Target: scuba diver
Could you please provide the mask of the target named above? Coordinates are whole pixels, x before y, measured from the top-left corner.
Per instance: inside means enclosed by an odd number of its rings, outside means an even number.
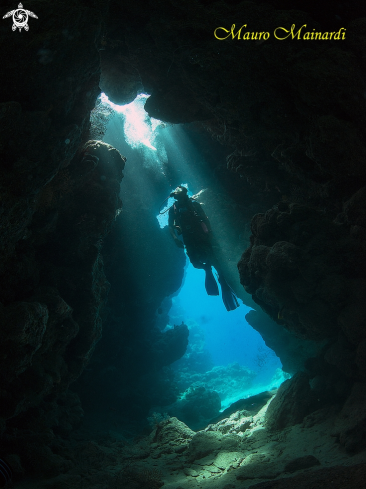
[[[169,196],[174,197],[176,200],[169,210],[169,218],[168,223],[170,233],[178,247],[185,248],[188,256],[192,264],[195,268],[205,270],[205,287],[208,295],[219,295],[219,291],[218,286],[212,271],[212,266],[216,269],[221,287],[222,297],[225,306],[228,311],[235,310],[239,305],[237,298],[231,288],[227,283],[221,271],[214,253],[212,245],[212,233],[209,221],[205,213],[200,204],[188,196],[188,189],[182,186],[178,186]],[[182,236],[183,242],[177,237],[177,234]]]

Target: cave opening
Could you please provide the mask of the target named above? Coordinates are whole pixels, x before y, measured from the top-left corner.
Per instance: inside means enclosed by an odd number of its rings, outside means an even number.
[[[236,235],[235,224],[238,212],[236,206],[206,160],[215,157],[222,146],[212,141],[193,124],[166,124],[149,116],[143,108],[148,95],[141,94],[132,102],[123,106],[114,105],[103,93],[97,102],[99,112],[105,115],[103,140],[127,156],[128,162],[125,168],[121,196],[124,206],[121,215],[121,233],[124,226],[124,219],[130,221],[154,223],[162,232],[167,231],[168,212],[174,201],[169,195],[176,185],[187,187],[189,196],[196,194],[209,217],[222,254],[221,259],[228,262],[226,273],[234,290],[240,292],[239,307],[228,313],[220,296],[207,296],[204,284],[204,270],[193,268],[186,251],[180,255],[184,259],[171,266],[184,271],[179,289],[164,298],[156,313],[155,326],[164,334],[183,324],[189,329],[188,350],[169,367],[178,393],[176,401],[168,405],[157,401],[149,410],[149,415],[163,415],[167,412],[181,418],[194,429],[202,429],[217,413],[219,404],[221,412],[236,401],[276,388],[291,375],[283,371],[281,362],[273,350],[267,346],[260,333],[247,322],[245,315],[254,308],[247,294],[242,292],[236,271],[236,264],[242,255],[238,243],[246,242],[243,235]],[[208,416],[204,417],[198,413],[187,418],[180,407],[186,396],[200,390],[205,391],[206,398],[214,392],[220,399]],[[155,246],[153,238],[145,234],[146,246],[140,249],[139,263],[134,274],[134,281],[144,281],[138,269],[148,263],[148,248]],[[136,248],[136,237],[134,233],[126,246],[127,255],[130,247]],[[169,245],[174,248],[173,240],[165,235]]]

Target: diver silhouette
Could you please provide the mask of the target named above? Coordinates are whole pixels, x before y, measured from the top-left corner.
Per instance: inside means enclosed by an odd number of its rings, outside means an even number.
[[[210,223],[201,205],[196,201],[188,196],[187,188],[179,185],[169,196],[174,197],[176,200],[169,210],[169,221],[168,219],[169,230],[177,246],[186,249],[187,254],[192,264],[196,269],[205,269],[205,287],[208,295],[219,295],[219,291],[218,286],[212,271],[212,266],[216,269],[221,287],[222,298],[225,306],[228,311],[235,310],[239,305],[237,298],[231,288],[227,283],[216,259],[212,245],[212,233]],[[183,242],[177,237],[177,234],[182,236]]]

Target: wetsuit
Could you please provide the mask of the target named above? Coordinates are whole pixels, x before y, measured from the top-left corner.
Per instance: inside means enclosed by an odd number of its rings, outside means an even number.
[[[211,240],[212,236],[211,230],[208,218],[199,203],[188,198],[181,202],[175,202],[169,211],[169,226],[175,229],[178,233],[182,235],[188,256],[192,264],[196,268],[205,268],[205,265],[214,265],[215,259],[213,253]]]
[[[183,198],[179,198],[169,210],[169,218],[168,222],[171,232],[177,244],[182,244],[177,238],[175,232],[182,235],[187,254],[193,266],[196,268],[205,270],[205,287],[208,295],[219,295],[219,290],[211,268],[213,266],[216,270],[218,274],[218,279],[221,286],[222,298],[225,306],[228,311],[236,309],[239,305],[235,294],[227,283],[216,260],[212,246],[212,235],[209,221],[204,211],[199,203],[186,196]]]

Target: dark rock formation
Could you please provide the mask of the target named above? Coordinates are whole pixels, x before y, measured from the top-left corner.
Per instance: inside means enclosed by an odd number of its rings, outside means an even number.
[[[172,123],[184,123],[196,121],[206,120],[212,117],[211,112],[198,102],[194,100],[194,96],[192,92],[187,90],[184,85],[171,86],[171,84],[165,89],[159,89],[159,91],[150,96],[145,105],[145,109],[150,116],[160,120]]]
[[[158,339],[154,343],[152,350],[156,358],[155,363],[162,366],[169,365],[182,357],[185,353],[188,343],[188,338],[189,332],[188,327],[184,324],[174,326],[174,328],[160,334]]]
[[[4,305],[0,313],[4,335],[1,350],[1,397],[1,417],[7,421],[8,428],[4,436],[6,446],[22,456],[23,462],[30,470],[44,472],[44,462],[49,473],[56,474],[63,470],[66,461],[46,447],[54,437],[54,433],[65,435],[78,425],[83,414],[78,396],[68,391],[69,384],[77,378],[88,363],[101,333],[101,314],[109,288],[103,270],[103,261],[100,252],[103,240],[121,204],[118,194],[125,159],[113,148],[103,143],[89,141],[60,175],[47,184],[38,197],[37,209],[29,227],[28,247],[17,245],[17,253],[33,272],[33,277],[19,266],[19,275],[12,273],[12,287],[2,288]]]
[[[222,420],[229,417],[232,414],[240,410],[244,410],[247,411],[248,415],[254,415],[267,403],[270,398],[274,395],[275,391],[268,391],[249,397],[245,399],[241,399],[231,404],[231,406],[220,413],[220,415],[213,419],[211,419],[210,424],[217,423]]]
[[[300,8],[296,12],[281,10],[281,2],[276,2],[276,8],[268,4],[247,3],[238,5],[215,3],[180,5],[167,0],[153,6],[148,16],[140,3],[127,8],[116,2],[111,2],[110,36],[112,44],[124,38],[119,54],[123,60],[127,47],[130,62],[141,77],[142,84],[151,96],[147,103],[147,109],[158,118],[173,122],[184,122],[205,117],[210,120],[205,124],[215,136],[234,147],[227,159],[228,168],[236,172],[245,180],[267,192],[278,193],[305,203],[309,200],[328,207],[339,206],[339,192],[348,196],[359,184],[358,177],[365,176],[362,160],[365,150],[364,135],[361,122],[365,116],[362,75],[363,65],[359,55],[364,25],[359,20],[349,24],[347,42],[322,44],[322,50],[317,43],[300,40],[293,42],[277,41],[272,34],[268,41],[260,44],[236,39],[223,41],[214,38],[213,32],[216,26],[231,26],[241,16],[250,28],[272,33],[277,26],[287,24],[306,25],[309,30],[324,30],[324,17],[313,9],[314,20]],[[347,11],[344,23],[355,19],[360,9]],[[126,10],[136,22],[133,28],[127,25]],[[327,19],[327,28],[334,29],[333,22]],[[125,18],[124,23],[118,23],[117,18]]]
[[[163,422],[159,423],[156,427],[152,434],[153,443],[159,443],[160,445],[169,444],[174,444],[180,446],[180,444],[187,445],[194,435],[194,431],[190,430],[187,426],[176,418],[172,417]]]
[[[94,43],[98,38],[102,21],[96,10],[76,4],[69,6],[61,1],[50,5],[35,1],[32,8],[40,13],[43,21],[32,24],[33,42],[26,42],[24,36],[10,36],[11,28],[2,31],[2,38],[7,44],[7,51],[3,61],[0,79],[2,90],[1,101],[1,191],[2,211],[1,215],[2,229],[0,241],[1,263],[1,273],[5,273],[4,266],[12,257],[18,262],[17,246],[30,234],[28,229],[37,204],[37,195],[42,189],[57,173],[62,166],[66,167],[88,131],[89,112],[93,108],[98,91],[99,69],[99,55]],[[59,12],[57,17],[58,29],[54,29],[55,11]]]
[[[282,204],[264,214],[257,214],[253,219],[251,245],[246,251],[238,265],[242,285],[252,294],[254,299],[274,320],[279,321],[289,330],[302,338],[318,340],[338,335],[337,318],[348,301],[346,279],[358,273],[353,263],[346,259],[357,245],[348,234],[344,226],[330,221],[320,212],[310,208],[296,204]]]
[[[9,431],[5,435],[5,443],[16,442],[17,451],[24,441],[30,456],[29,430],[42,451],[48,442],[52,427],[59,425],[65,433],[78,423],[83,411],[76,409],[73,414],[68,406],[73,395],[67,392],[68,385],[78,376],[88,360],[100,335],[100,311],[105,300],[108,287],[103,271],[99,240],[104,238],[120,204],[118,196],[124,162],[118,152],[112,155],[108,147],[85,146],[77,156],[76,151],[87,138],[90,111],[99,92],[99,56],[95,44],[99,38],[102,19],[98,11],[76,3],[70,6],[62,2],[47,5],[36,1],[32,6],[42,20],[33,24],[31,42],[21,35],[10,36],[11,29],[2,29],[1,40],[8,45],[1,69],[0,188],[1,199],[0,272],[2,345],[1,350],[1,404],[2,432],[5,427],[4,420],[8,420]],[[102,186],[99,178],[108,166],[109,172]],[[59,471],[59,465],[50,461],[49,466]],[[34,453],[40,464],[47,459]],[[42,440],[41,430],[49,434]]]
[[[287,464],[286,463],[285,469],[284,467],[285,472],[289,472],[291,473],[318,465],[320,465],[320,463],[318,459],[312,455],[308,455],[308,456],[301,457],[293,460]]]
[[[142,88],[138,72],[131,64],[127,52],[127,47],[120,42],[109,44],[103,37],[102,42],[102,48],[100,52],[101,58],[101,75],[99,83],[99,87],[103,92],[107,93],[110,101],[119,105],[123,105],[131,103],[136,97],[140,88]],[[118,54],[113,53],[118,49]]]
[[[308,488],[310,483],[313,489],[321,489],[325,487],[331,487],[335,489],[354,489],[360,487],[364,484],[364,480],[366,473],[366,468],[365,464],[360,464],[350,467],[336,467],[319,469],[309,474],[303,474],[288,478],[282,478],[275,481],[263,482],[249,486],[249,489],[291,489],[295,487],[300,489],[304,489]]]
[[[318,407],[316,399],[310,388],[308,375],[303,372],[299,372],[291,379],[285,381],[278,390],[276,396],[271,402],[266,413],[266,419],[267,427],[271,430],[281,430],[286,427],[302,422],[305,416]]]
[[[260,310],[251,310],[245,317],[248,323],[256,330],[260,333],[267,346],[273,350],[280,359],[283,366],[283,371],[293,374],[300,370],[304,369],[306,360],[317,355],[324,344],[321,343],[296,337],[284,328],[259,309]]]
[[[208,424],[209,420],[216,416],[219,412],[221,407],[221,400],[219,394],[215,391],[209,389],[202,386],[197,386],[193,385],[186,390],[175,403],[164,408],[167,413],[171,416],[176,417],[188,425],[191,429],[198,430],[203,428]]]
[[[341,445],[344,446],[347,451],[353,453],[366,447],[366,418],[365,414],[366,398],[366,388],[364,383],[359,382],[354,384],[350,395],[344,405],[340,413],[339,420],[335,428],[334,433],[337,437]]]
[[[363,376],[364,304],[362,300],[365,278],[364,240],[362,233],[355,236],[355,225],[361,231],[365,206],[363,188],[344,204],[343,212],[333,221],[320,211],[296,204],[280,204],[264,214],[258,214],[253,218],[251,244],[242,257],[238,265],[242,283],[248,292],[252,293],[253,298],[276,322],[298,337],[302,348],[301,339],[312,340],[327,340],[317,347],[308,342],[307,357],[316,356],[316,349],[322,360],[305,362],[305,366],[309,369],[320,398],[328,390],[328,399],[347,394],[349,390],[346,386],[350,378],[354,381]],[[273,324],[263,335],[270,337],[278,327]]]
[[[220,449],[224,451],[234,451],[238,448],[240,441],[240,437],[234,434],[222,436],[222,433],[208,431],[204,432],[200,431],[194,435],[185,454],[189,463],[205,457],[209,454],[212,456],[216,454]]]
[[[128,431],[133,427],[137,431],[146,424],[151,406],[172,404],[176,399],[177,391],[173,383],[173,375],[168,366],[184,354],[187,344],[188,330],[184,325],[163,333],[155,326],[156,310],[166,297],[176,292],[182,282],[185,254],[173,244],[167,228],[161,229],[156,218],[159,204],[167,195],[166,183],[161,174],[145,163],[143,156],[140,152],[133,152],[125,142],[127,156],[131,166],[126,167],[125,187],[123,191],[123,209],[104,244],[103,251],[105,271],[111,286],[106,313],[104,317],[103,336],[86,371],[74,387],[81,396],[83,404],[88,412],[97,412],[102,421],[105,417],[105,409],[112,413],[110,421],[112,428],[115,423],[122,424]]]

